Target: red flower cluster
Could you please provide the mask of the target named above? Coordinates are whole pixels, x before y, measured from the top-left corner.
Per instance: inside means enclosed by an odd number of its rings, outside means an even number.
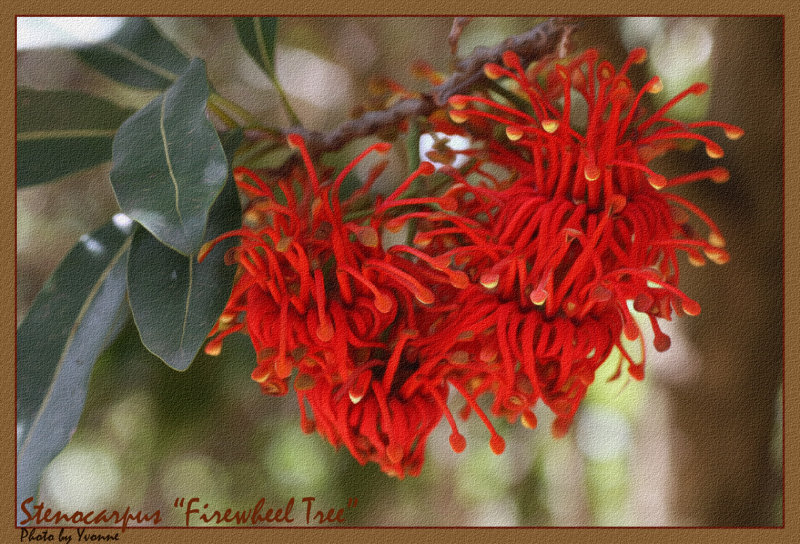
[[[367,149],[333,179],[318,175],[300,136],[291,135],[288,142],[302,154],[306,166],[271,186],[247,168],[235,169],[234,178],[250,201],[244,215],[245,226],[220,237],[240,237],[242,242],[225,257],[240,266],[233,293],[205,351],[218,354],[224,337],[245,327],[256,351],[258,364],[252,375],[266,394],[281,395],[288,393],[290,376],[296,371],[294,386],[302,414],[301,426],[306,433],[315,429],[335,445],[345,444],[359,462],[376,461],[385,472],[403,476],[407,470],[415,475],[421,469],[426,438],[441,418],[441,399],[447,397],[447,388],[443,380],[415,391],[400,393],[405,381],[418,365],[412,340],[418,337],[427,306],[436,300],[430,286],[445,282],[466,283],[463,272],[432,269],[423,259],[415,262],[402,256],[404,252],[416,253],[414,249],[402,245],[384,249],[382,224],[385,213],[397,206],[422,204],[426,199],[401,200],[397,198],[417,176],[433,173],[432,164],[425,162],[391,195],[381,201],[367,220],[353,204],[366,194],[386,163],[374,168],[365,185],[344,201],[340,197],[340,188],[347,175],[369,152],[387,152],[389,144],[376,144]],[[306,402],[313,410],[313,419],[307,416]]]
[[[512,52],[503,56],[504,66],[486,65],[487,77],[513,81],[514,99],[502,104],[483,94],[452,96],[451,124],[434,118],[437,130],[470,136],[473,149],[437,155],[467,154],[471,159],[463,169],[442,168],[452,179],[444,194],[403,197],[416,177],[433,174],[433,165],[425,162],[390,195],[373,200],[369,211],[357,207],[383,168],[374,169],[363,187],[345,201],[338,195],[344,178],[370,151],[387,151],[387,143],[369,147],[334,178],[317,174],[301,138],[291,135],[288,142],[302,154],[306,166],[285,179],[268,184],[246,168],[235,170],[236,181],[249,199],[244,227],[225,236],[241,236],[241,243],[227,258],[240,266],[234,292],[205,351],[218,354],[224,336],[246,327],[257,353],[258,365],[252,376],[267,394],[286,394],[292,373],[305,432],[315,429],[336,446],[344,444],[359,462],[376,461],[385,472],[401,477],[421,471],[426,438],[444,414],[452,428],[451,447],[459,453],[466,445],[446,402],[451,387],[466,400],[462,418],[474,410],[490,430],[492,451],[500,454],[506,445],[477,401],[483,394],[491,397],[490,414],[535,428],[534,406],[541,399],[556,415],[552,433],[564,435],[599,366],[617,348],[633,378],[642,379],[644,362],[633,361],[621,339],[642,339],[628,305],[650,317],[658,351],[671,344],[656,320],[683,314],[696,315],[701,307],[680,290],[677,251],[684,251],[694,265],[728,260],[718,227],[695,205],[662,189],[701,179],[727,181],[728,172],[721,167],[668,179],[647,167],[649,162],[686,139],[703,141],[711,158],[722,157],[721,147],[696,131],[705,126],[721,127],[730,139],[742,136],[740,128],[717,122],[685,124],[665,117],[670,108],[688,95],[705,93],[706,86],[696,83],[649,117],[639,107],[644,93],[661,90],[657,76],[636,93],[626,74],[632,64],[644,61],[645,51],[636,49],[618,72],[592,49],[564,65],[543,60],[526,71]],[[414,227],[413,244],[385,247],[385,231]],[[574,96],[580,96],[589,108],[583,123],[573,115]],[[709,234],[703,238],[694,231],[687,210],[708,226]],[[499,126],[507,137],[496,137]]]
[[[552,432],[558,436],[565,433],[598,367],[617,347],[634,379],[642,379],[644,361],[634,362],[620,339],[642,339],[627,303],[648,316],[655,335],[655,349],[667,350],[671,340],[660,329],[656,318],[669,320],[675,314],[698,315],[701,306],[679,290],[678,250],[686,251],[692,264],[728,261],[724,239],[713,221],[693,204],[661,189],[705,178],[724,183],[730,175],[721,167],[668,179],[646,166],[652,159],[676,147],[678,139],[701,140],[710,158],[722,157],[721,147],[695,130],[707,126],[721,127],[732,140],[743,135],[740,128],[717,122],[683,123],[664,117],[673,106],[689,94],[702,94],[708,87],[696,83],[648,117],[639,106],[644,93],[662,89],[657,76],[636,93],[626,75],[631,65],[645,60],[645,50],[635,49],[618,72],[592,49],[565,65],[542,61],[526,72],[515,54],[505,53],[503,66],[488,64],[484,71],[490,79],[509,78],[527,107],[520,109],[479,96],[452,96],[450,117],[475,141],[474,162],[466,173],[450,169],[455,184],[443,198],[457,201],[458,219],[431,212],[417,239],[436,259],[451,258],[474,280],[454,297],[455,312],[447,326],[429,334],[428,361],[452,356],[469,362],[474,393],[493,392],[492,412],[514,421],[522,414],[524,424],[533,421],[531,409],[539,398],[557,415]],[[588,106],[584,129],[571,113],[575,91]],[[700,237],[689,224],[688,209],[710,229],[707,238]],[[503,128],[508,141],[492,138],[496,125]],[[503,181],[489,174],[499,167],[509,174]]]

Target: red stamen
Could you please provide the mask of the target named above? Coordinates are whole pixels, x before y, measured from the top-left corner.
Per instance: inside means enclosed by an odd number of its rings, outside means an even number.
[[[416,331],[404,331],[401,332],[387,364],[386,370],[382,382],[384,390],[391,391],[392,382],[399,365],[403,349],[408,339],[417,336]]]
[[[324,280],[321,270],[318,269],[313,272],[315,284],[319,325],[316,331],[316,335],[321,341],[326,342],[330,341],[334,335],[334,329],[328,316],[325,311],[326,303]]]
[[[467,393],[465,389],[459,384],[453,381],[448,382],[460,392],[468,404],[476,413],[490,432],[491,436],[490,441],[490,446],[493,452],[497,455],[501,454],[505,448],[505,442],[501,436],[499,435],[489,419],[473,397]]]
[[[318,193],[320,184],[314,166],[303,139],[299,134],[288,134],[287,139],[290,147],[299,150],[300,152],[310,179],[314,193]]]

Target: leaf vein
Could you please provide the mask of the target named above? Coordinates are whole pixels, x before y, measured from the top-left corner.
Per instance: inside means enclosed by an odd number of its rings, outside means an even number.
[[[180,341],[179,346],[179,354],[183,352],[184,337],[186,332],[189,312],[189,308],[192,294],[193,282],[193,264],[195,256],[190,254],[189,259],[189,263],[188,278],[189,282],[187,291],[185,307],[184,308],[184,319],[182,324]]]
[[[253,23],[260,55],[261,55],[264,66],[270,75],[274,75],[274,68],[271,61],[270,61],[263,35],[261,21],[259,17],[253,17]]]
[[[165,120],[166,94],[162,98],[159,122],[160,126],[160,131],[169,175],[174,187],[175,195],[175,207],[180,223],[183,224],[182,216],[179,205],[179,189],[177,180],[175,176],[169,152],[165,126],[164,122]]]

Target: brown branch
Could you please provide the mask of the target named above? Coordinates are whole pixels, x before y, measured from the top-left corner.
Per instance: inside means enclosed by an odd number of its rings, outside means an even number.
[[[367,112],[360,117],[343,123],[329,132],[311,131],[301,127],[291,127],[284,130],[284,134],[296,133],[302,136],[310,153],[316,155],[325,152],[338,150],[354,138],[376,134],[382,129],[397,125],[401,121],[412,117],[425,116],[446,105],[448,98],[457,94],[470,92],[486,82],[482,67],[488,62],[501,62],[502,53],[509,50],[517,53],[524,64],[532,62],[554,53],[562,55],[570,36],[576,28],[575,24],[564,18],[551,18],[522,34],[510,37],[495,47],[480,47],[475,49],[470,56],[459,62],[454,73],[444,82],[433,88],[432,93],[400,101],[385,110]]]
[[[451,30],[448,39],[451,49],[451,56],[456,57],[460,37],[464,29],[471,21],[473,17],[455,17],[453,21]]]

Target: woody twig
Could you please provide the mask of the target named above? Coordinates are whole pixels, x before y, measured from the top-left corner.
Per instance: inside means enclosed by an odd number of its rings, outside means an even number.
[[[524,63],[533,62],[552,54],[563,56],[571,35],[576,29],[575,22],[565,18],[551,18],[524,33],[510,37],[497,46],[476,48],[469,56],[459,62],[454,73],[445,81],[420,97],[401,100],[385,110],[367,112],[358,118],[347,121],[328,132],[313,131],[297,126],[284,129],[284,134],[299,134],[304,140],[310,154],[315,155],[340,149],[353,139],[378,133],[383,129],[395,126],[404,119],[428,115],[438,108],[444,107],[451,96],[472,91],[487,81],[482,69],[486,63],[499,62],[504,51],[514,51]]]

